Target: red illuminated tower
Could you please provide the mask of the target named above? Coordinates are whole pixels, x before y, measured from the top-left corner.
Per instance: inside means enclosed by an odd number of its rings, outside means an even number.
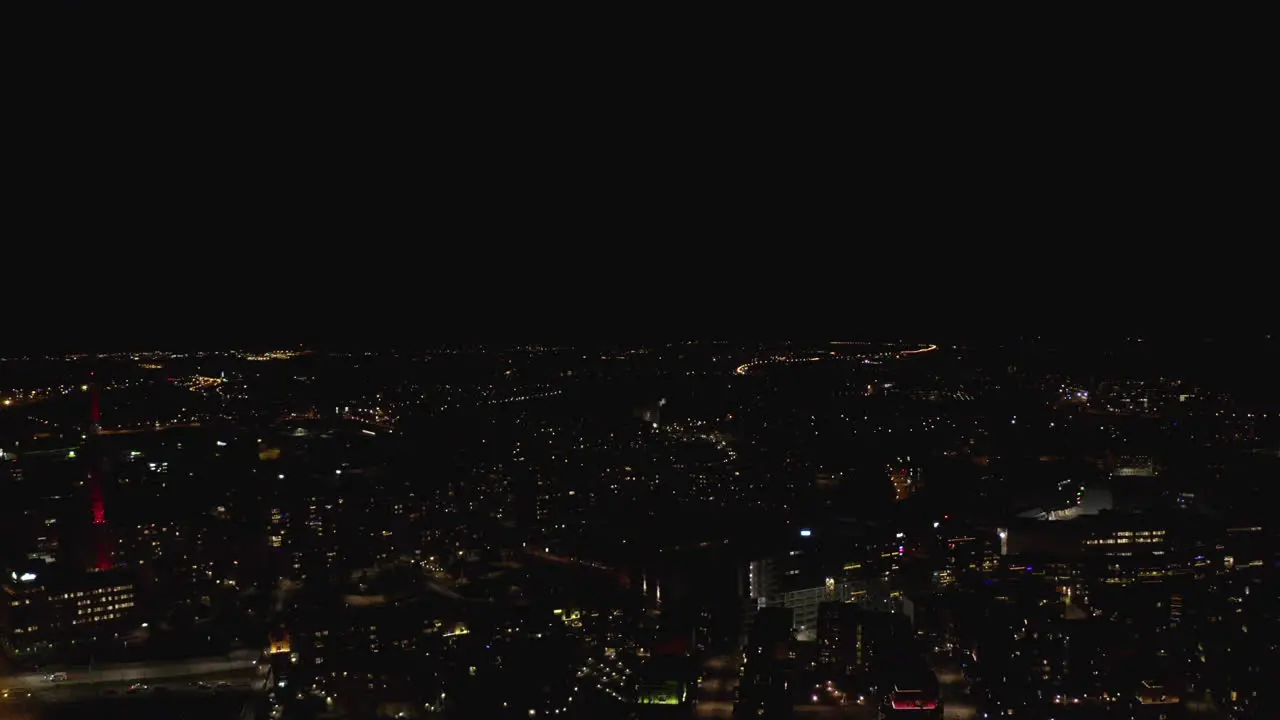
[[[111,543],[105,515],[105,504],[102,484],[103,458],[100,437],[100,404],[99,387],[95,379],[90,383],[91,397],[91,422],[86,440],[88,471],[87,481],[92,517],[93,566],[100,571],[111,568]]]

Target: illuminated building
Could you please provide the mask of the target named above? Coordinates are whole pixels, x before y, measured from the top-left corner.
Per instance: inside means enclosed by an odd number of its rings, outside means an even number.
[[[24,481],[23,470],[17,461],[18,459],[16,454],[6,454],[4,450],[0,448],[0,483],[9,484],[20,484]]]
[[[1020,520],[1001,530],[1007,555],[1028,557],[1045,556],[1067,562],[1082,563],[1091,578],[1106,584],[1146,584],[1162,582],[1169,578],[1194,574],[1196,562],[1196,539],[1201,532],[1176,516],[1165,517],[1155,514],[1101,513],[1097,515],[1080,515],[1063,522]]]
[[[1132,476],[1139,477],[1154,477],[1157,473],[1154,461],[1150,456],[1140,455],[1122,455],[1116,459],[1112,477]]]
[[[67,575],[59,572],[56,566],[46,566],[24,571],[12,570],[0,583],[5,610],[3,626],[15,654],[54,653],[73,643],[93,642],[98,639],[113,638],[123,629],[132,629],[136,615],[134,583],[129,574],[118,570]]]
[[[820,575],[812,557],[813,551],[797,549],[779,557],[762,559],[751,563],[748,569],[749,593],[757,608],[785,608],[791,611],[793,629],[800,640],[812,640],[816,637],[820,604],[827,602],[852,602],[866,594],[865,583]]]
[[[941,538],[946,544],[946,569],[934,573],[935,581],[943,585],[953,583],[962,573],[978,571],[990,572],[999,566],[999,557],[1007,553],[1008,528],[998,528],[995,538],[988,536],[981,538],[967,535]]]
[[[1181,699],[1177,689],[1160,680],[1143,680],[1136,695],[1137,703],[1144,706],[1162,706],[1162,710],[1168,706],[1180,704]]]
[[[290,636],[287,632],[281,631],[276,631],[269,634],[267,654],[287,654],[291,652],[292,646]]]
[[[932,672],[922,671],[914,673],[903,672],[902,677],[892,682],[881,704],[880,713],[881,718],[916,718],[923,720],[944,717],[943,704],[939,696],[938,682]]]
[[[673,680],[664,682],[641,685],[636,692],[636,704],[642,706],[656,705],[661,706],[678,706],[687,705],[689,699],[688,686],[683,682]]]
[[[918,469],[904,467],[890,470],[889,477],[894,489],[894,496],[896,501],[906,500],[911,494],[919,489],[920,474]]]

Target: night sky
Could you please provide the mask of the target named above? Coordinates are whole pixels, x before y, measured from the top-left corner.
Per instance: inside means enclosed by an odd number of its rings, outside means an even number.
[[[460,24],[455,37],[414,62],[394,43],[358,58],[315,36],[316,52],[252,52],[271,33],[261,30],[242,47],[204,46],[201,34],[154,37],[171,53],[153,54],[115,38],[115,53],[93,52],[113,35],[80,25],[73,10],[61,35],[19,75],[21,128],[11,153],[10,236],[2,260],[0,340],[6,347],[84,348],[295,343],[415,345],[464,340],[599,341],[633,339],[843,337],[1006,339],[1033,336],[1112,338],[1141,333],[1179,338],[1263,335],[1276,325],[1264,249],[1267,197],[1251,170],[1261,123],[1240,75],[1218,76],[1190,57],[1162,72],[1119,71],[1100,56],[1060,58],[1037,71],[984,49],[946,58],[915,54],[886,37],[862,48],[876,63],[831,63],[816,46],[781,61],[776,53],[716,54],[697,31],[641,53],[623,53],[627,38],[587,39],[594,53],[626,57],[613,64],[557,46],[521,54],[525,44],[476,45],[525,35],[519,26]],[[353,30],[346,51],[380,44]]]

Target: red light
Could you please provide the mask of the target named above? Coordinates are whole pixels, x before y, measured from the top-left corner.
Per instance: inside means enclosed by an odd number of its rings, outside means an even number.
[[[895,699],[891,702],[893,709],[900,710],[927,710],[936,709],[936,702],[931,700],[927,701],[921,700],[899,700]]]

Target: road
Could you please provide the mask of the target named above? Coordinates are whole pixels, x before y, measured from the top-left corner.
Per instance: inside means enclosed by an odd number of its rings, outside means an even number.
[[[236,694],[240,695],[261,690],[263,681],[259,678],[222,673],[200,677],[211,687],[202,688],[191,685],[187,677],[154,683],[148,682],[144,688],[129,689],[136,684],[129,681],[73,684],[47,683],[42,687],[29,690],[7,688],[7,700],[15,701],[28,700],[43,704],[56,703],[76,703],[100,698],[123,697],[169,694],[196,698],[213,695]],[[216,690],[212,687],[219,682],[227,683]]]
[[[975,705],[970,701],[966,691],[966,684],[957,662],[953,659],[944,656],[937,659],[934,669],[939,681],[939,687],[944,705],[944,719],[949,720],[966,720],[977,717],[978,713]]]
[[[106,435],[122,435],[147,433],[179,428],[194,428],[201,427],[201,422],[192,422],[188,423],[177,423],[158,425],[149,425],[137,428],[128,428],[106,429],[101,430],[99,434]]]
[[[734,691],[737,685],[738,657],[725,654],[711,657],[703,663],[703,680],[698,689],[698,701],[696,716],[707,718],[732,718]]]
[[[48,720],[53,717],[62,720],[100,720],[104,718],[183,718],[187,720],[215,720],[268,718],[262,694],[241,680],[238,685],[226,687],[215,691],[186,686],[182,684],[129,693],[123,684],[117,689],[104,689],[100,695],[89,691],[103,686],[86,685],[65,687],[49,696],[0,699],[0,717],[4,720]]]
[[[703,665],[704,679],[699,688],[696,718],[732,718],[734,702],[734,691],[737,684],[738,657],[729,655],[720,655],[709,658]],[[838,718],[846,720],[872,720],[877,716],[876,707],[852,705],[841,707],[831,705],[807,704],[794,706],[794,715],[798,718]]]
[[[1190,717],[1201,718],[1208,720],[1226,720],[1229,716],[1227,712],[1223,710],[1211,699],[1207,693],[1202,693],[1186,700],[1187,713]]]
[[[733,688],[737,687],[737,655],[717,655],[703,663],[703,682],[698,689],[698,717],[733,717]],[[953,660],[939,660],[936,669],[944,703],[946,720],[968,720],[978,716],[978,711],[965,693],[964,677]],[[795,710],[796,717],[839,717],[848,720],[872,719],[878,715],[877,708],[873,706],[848,705],[841,707],[826,705],[796,705]]]
[[[732,655],[720,655],[709,658],[703,665],[704,679],[699,688],[696,716],[702,718],[731,718],[734,704],[734,690],[737,684],[738,658]],[[947,720],[967,720],[978,717],[976,709],[964,693],[964,681],[957,667],[943,663],[937,669],[945,705],[944,715]],[[813,704],[794,706],[795,717],[838,718],[849,720],[870,720],[878,716],[877,708],[872,705],[854,705],[838,706]]]
[[[61,687],[87,684],[148,682],[248,670],[255,667],[255,661],[250,659],[207,658],[180,661],[123,664],[92,670],[67,670],[68,679],[54,683],[45,679],[45,673],[34,673],[0,676],[0,688],[33,690],[45,690],[54,685]]]

